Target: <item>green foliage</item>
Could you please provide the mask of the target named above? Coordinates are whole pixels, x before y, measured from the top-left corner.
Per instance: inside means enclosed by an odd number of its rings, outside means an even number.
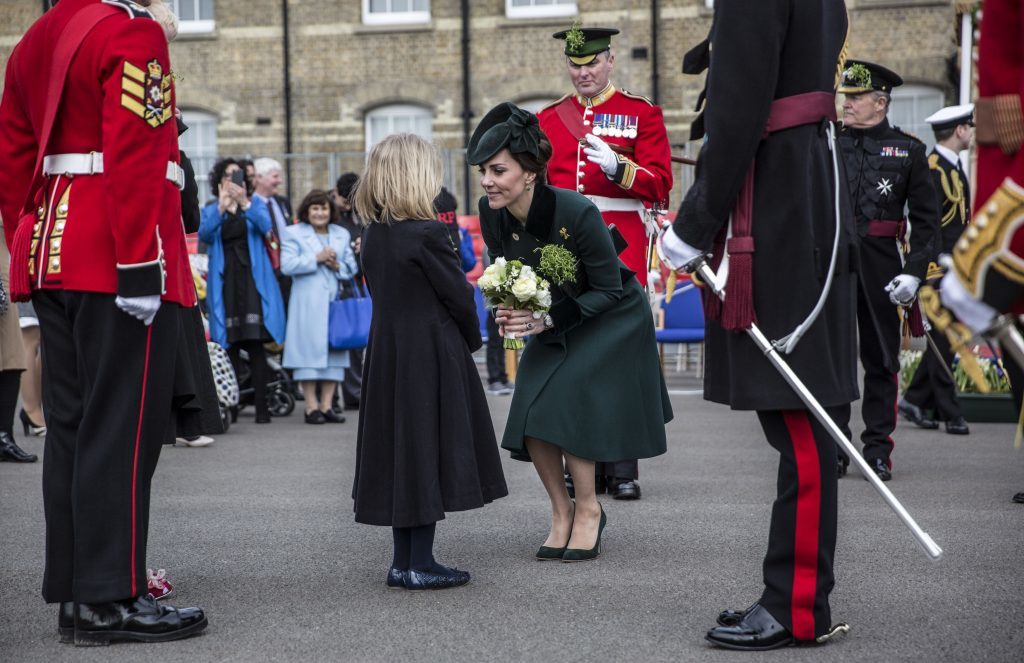
[[[993,394],[1010,393],[1010,384],[1006,373],[999,361],[988,357],[975,356]],[[901,351],[900,356],[900,367],[899,376],[901,393],[908,386],[921,362],[923,354],[921,351]],[[964,370],[958,356],[955,355],[952,370],[956,386],[959,393],[980,393],[976,386]]]
[[[872,78],[870,70],[863,65],[858,63],[853,65],[846,70],[845,76],[848,81],[855,83],[859,86],[864,87],[871,87],[872,83]]]
[[[559,285],[566,283],[575,283],[578,260],[570,251],[563,246],[556,244],[548,244],[534,251],[540,251],[541,255],[537,271],[554,284]]]
[[[585,46],[585,36],[581,29],[581,23],[577,20],[573,22],[573,23],[565,38],[568,50],[573,53],[578,52]]]

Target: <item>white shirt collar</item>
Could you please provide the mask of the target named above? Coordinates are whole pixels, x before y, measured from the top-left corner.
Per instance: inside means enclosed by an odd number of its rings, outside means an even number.
[[[936,144],[935,147],[936,152],[956,167],[959,165],[959,155],[952,150],[940,144]]]

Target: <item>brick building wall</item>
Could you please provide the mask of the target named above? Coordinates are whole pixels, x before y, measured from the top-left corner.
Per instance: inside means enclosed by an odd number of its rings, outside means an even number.
[[[329,186],[340,170],[360,168],[365,147],[366,114],[388,104],[406,104],[427,110],[433,139],[447,154],[446,178],[465,201],[460,150],[464,144],[462,112],[462,21],[460,0],[429,0],[430,21],[411,25],[365,25],[361,0],[335,2],[288,0],[292,153],[308,155],[291,159],[293,198],[314,186]],[[281,0],[213,0],[213,32],[181,35],[171,47],[180,107],[206,113],[216,122],[217,152],[223,155],[280,155],[286,152],[283,55],[285,51]],[[562,43],[549,35],[570,25],[574,16],[551,18],[507,18],[505,0],[470,1],[470,52],[471,124],[498,101],[531,102],[555,99],[571,90],[561,52]],[[951,102],[954,91],[947,74],[947,61],[956,51],[952,1],[911,0],[847,0],[851,18],[850,55],[878,61],[903,74],[908,83],[926,86]],[[704,0],[659,0],[658,5],[658,102],[663,106],[671,142],[683,149],[701,80],[680,73],[681,56],[709,32],[712,13]],[[652,0],[577,0],[578,14],[584,25],[605,25],[622,31],[613,41],[616,60],[612,80],[617,86],[650,96],[653,89]],[[0,65],[42,8],[37,0],[0,0]],[[689,176],[679,166],[672,204],[676,205]],[[470,195],[476,196],[474,175]]]

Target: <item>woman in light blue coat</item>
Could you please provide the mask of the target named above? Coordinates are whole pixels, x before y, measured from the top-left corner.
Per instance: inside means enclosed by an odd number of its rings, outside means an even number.
[[[305,422],[309,424],[342,423],[346,420],[332,411],[332,402],[337,383],[344,379],[344,369],[349,366],[348,351],[331,350],[328,346],[328,319],[330,302],[336,298],[342,280],[352,278],[357,269],[349,232],[336,223],[338,211],[325,191],[314,190],[305,197],[298,210],[298,223],[286,229],[282,242],[281,271],[292,277],[283,366],[292,369],[303,390],[305,409]]]

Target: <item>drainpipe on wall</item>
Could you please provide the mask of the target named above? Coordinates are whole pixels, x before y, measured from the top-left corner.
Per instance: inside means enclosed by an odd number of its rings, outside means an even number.
[[[285,139],[285,152],[289,157],[293,152],[292,132],[291,101],[290,51],[288,0],[282,0],[283,56],[283,83],[284,105]],[[292,183],[292,162],[290,158],[285,158],[286,182],[290,190]]]
[[[651,56],[652,60],[651,71],[651,98],[655,104],[659,104],[659,60],[658,37],[658,22],[659,4],[658,0],[652,0],[651,5]]]
[[[470,9],[468,0],[460,0],[462,27],[462,40],[461,44],[462,68],[462,111],[463,145],[467,147],[470,137],[470,123],[473,115],[471,106],[470,31]],[[463,158],[463,184],[464,192],[463,213],[468,214],[472,213],[470,188],[471,184],[471,171],[468,163]]]

